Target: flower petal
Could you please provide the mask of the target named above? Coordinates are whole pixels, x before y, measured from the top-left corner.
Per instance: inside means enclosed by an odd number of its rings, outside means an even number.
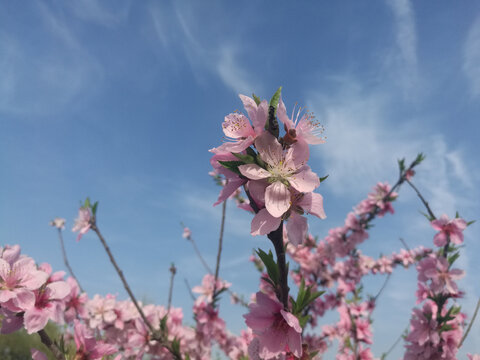
[[[300,192],[304,192],[306,193],[311,192],[320,185],[319,177],[311,170],[309,166],[305,166],[297,173],[288,178],[289,182],[294,188]]]
[[[305,217],[298,214],[293,211],[287,223],[287,230],[288,238],[292,245],[297,246],[302,243],[306,239],[308,232],[308,227],[307,220]]]
[[[265,194],[265,204],[266,208],[271,215],[278,218],[282,216],[289,208],[291,203],[291,196],[287,186],[280,182],[281,181],[277,181],[267,187]]]
[[[270,177],[270,173],[256,164],[247,164],[243,165],[240,165],[238,168],[242,175],[252,180],[259,180],[264,179]]]
[[[252,221],[251,226],[251,235],[255,236],[258,235],[266,235],[272,231],[276,230],[280,226],[281,222],[281,218],[274,217],[264,208],[259,211],[255,216]]]

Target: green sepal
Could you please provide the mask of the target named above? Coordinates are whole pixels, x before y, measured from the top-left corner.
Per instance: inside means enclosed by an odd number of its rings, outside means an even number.
[[[452,255],[448,257],[448,261],[450,266],[457,260],[460,255],[460,254],[461,253],[457,252]]]
[[[224,167],[229,170],[239,175],[241,175],[241,174],[238,168],[240,165],[244,165],[245,164],[241,161],[219,161],[221,160],[217,161]]]
[[[269,106],[276,108],[274,109],[276,110],[278,106],[281,94],[282,87],[280,86],[272,97],[270,101]]]
[[[266,267],[267,273],[269,277],[275,286],[279,283],[279,271],[278,266],[274,259],[272,252],[270,250],[267,255],[262,249],[258,249],[257,254],[260,258]]]
[[[261,103],[261,99],[253,93],[252,92],[252,96],[257,106]]]
[[[319,177],[319,179],[320,183],[321,183],[326,180],[329,176],[330,175],[327,175],[323,177]]]
[[[86,199],[83,207],[86,208],[91,208],[91,203],[89,197],[86,198]]]
[[[400,173],[403,173],[405,170],[405,158],[401,158],[403,159],[398,160],[398,162]]]
[[[244,162],[244,164],[251,164],[255,163],[255,158],[252,156],[247,154],[233,153],[232,154],[240,160]]]
[[[467,226],[469,226],[476,222],[476,220],[472,220],[472,221],[467,222]]]
[[[162,336],[164,334],[168,336],[167,318],[167,315],[165,315],[160,321],[160,331],[162,332]]]
[[[92,209],[92,214],[95,215],[96,215],[96,213],[98,205],[98,201],[96,201],[93,205],[91,209]]]

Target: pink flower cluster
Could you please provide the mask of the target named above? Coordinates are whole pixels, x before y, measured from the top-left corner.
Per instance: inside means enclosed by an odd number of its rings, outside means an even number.
[[[307,219],[301,215],[309,213],[323,219],[325,215],[323,208],[323,198],[320,194],[312,192],[320,185],[320,180],[307,164],[309,156],[308,144],[317,144],[325,141],[316,135],[319,126],[310,113],[292,115],[292,119],[288,118],[285,107],[280,97],[278,108],[278,118],[283,123],[286,132],[284,137],[278,138],[264,128],[268,119],[269,106],[265,100],[258,103],[246,96],[239,95],[252,123],[241,112],[227,115],[222,126],[225,134],[231,141],[211,150],[214,154],[211,161],[215,174],[225,176],[225,183],[215,205],[227,199],[241,186],[245,186],[256,213],[252,221],[251,235],[265,235],[277,229],[283,220],[287,220],[287,227],[290,241],[294,244],[301,244],[306,237],[308,230]],[[236,167],[237,171],[224,166],[225,162],[236,162],[243,156],[251,157]],[[245,209],[250,208],[242,204]]]

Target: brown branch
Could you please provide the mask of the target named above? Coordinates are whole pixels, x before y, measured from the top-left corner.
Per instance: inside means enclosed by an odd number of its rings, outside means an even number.
[[[431,209],[428,203],[424,198],[420,192],[413,184],[410,180],[406,179],[405,181],[409,184],[416,193],[419,198],[422,202],[426,208],[427,211],[429,215],[432,220],[435,220],[436,218]]]
[[[279,300],[283,305],[286,311],[288,309],[288,297],[289,293],[288,280],[288,270],[286,264],[285,249],[283,243],[283,220],[282,220],[279,227],[275,230],[269,233],[267,236],[270,239],[274,246],[277,258],[277,263],[279,270],[279,286],[278,290],[279,294]]]
[[[156,331],[146,317],[143,311],[139,305],[137,300],[126,280],[112,253],[111,253],[110,249],[95,223],[91,223],[91,228],[97,235],[103,246],[111,262],[120,278],[125,289],[126,290],[140,315],[142,319],[152,334],[156,334]]]
[[[37,332],[43,344],[53,353],[54,357],[58,360],[65,360],[65,357],[56,344],[54,344],[43,328],[42,330],[41,330]]]

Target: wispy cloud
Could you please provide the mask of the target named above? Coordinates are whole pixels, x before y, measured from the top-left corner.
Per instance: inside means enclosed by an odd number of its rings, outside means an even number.
[[[173,10],[166,7],[156,5],[152,7],[151,16],[154,29],[158,39],[167,53],[171,52],[173,47],[179,47],[189,64],[198,83],[205,83],[205,71],[218,77],[226,87],[237,93],[251,93],[254,88],[259,91],[258,85],[239,60],[246,49],[239,46],[239,42],[219,37],[213,39],[207,36],[201,31],[202,27],[199,23],[202,19],[193,10],[177,3]],[[173,20],[168,17],[173,15]]]
[[[125,21],[128,17],[131,4],[131,0],[121,1],[115,1],[113,6],[107,6],[107,3],[103,1],[93,0],[80,0],[68,3],[76,16],[85,21],[92,22],[99,25],[107,27],[114,27]]]
[[[417,80],[418,76],[417,61],[417,41],[415,19],[413,8],[409,0],[395,0],[385,2],[391,9],[393,13],[395,22],[395,47],[392,48],[387,61],[388,66],[392,66],[402,73],[398,78],[404,87],[404,93],[408,98],[411,94],[411,91],[418,86]]]
[[[371,89],[365,89],[352,79],[341,82],[338,92],[333,91],[328,96],[317,92],[312,92],[308,102],[310,108],[314,109],[326,123],[328,139],[327,143],[316,147],[314,154],[320,157],[330,178],[325,184],[332,192],[345,196],[357,196],[365,193],[378,181],[388,180],[395,181],[397,174],[396,160],[404,157],[409,161],[413,160],[418,152],[424,152],[428,157],[420,167],[420,174],[416,180],[428,192],[432,206],[453,215],[458,208],[473,207],[471,199],[472,185],[476,176],[461,150],[449,148],[442,134],[433,132],[427,128],[425,119],[420,118],[404,119],[400,122],[395,113],[388,109],[394,108],[392,101],[387,94]]]
[[[0,55],[0,112],[17,115],[28,116],[50,115],[59,112],[88,89],[93,82],[98,86],[101,82],[103,71],[99,64],[80,44],[68,26],[45,5],[38,3],[39,25],[45,28],[49,37],[42,38],[43,34],[34,40],[37,46],[32,46],[32,40],[13,35],[15,29],[0,33],[0,46],[3,50]]]
[[[480,95],[480,16],[478,16],[469,31],[464,45],[463,71],[469,83],[471,90],[471,94],[476,97]]]

